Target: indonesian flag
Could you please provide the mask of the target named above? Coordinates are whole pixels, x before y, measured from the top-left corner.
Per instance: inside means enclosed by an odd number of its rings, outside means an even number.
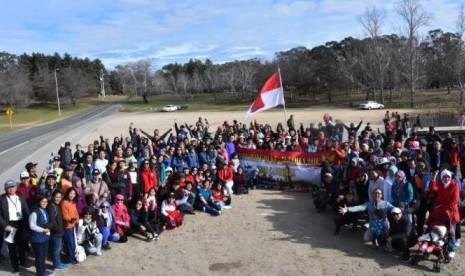
[[[248,117],[255,113],[277,106],[281,104],[283,105],[285,104],[283,90],[281,82],[280,73],[281,72],[277,71],[266,81],[259,94],[256,98],[252,105],[247,112],[245,117]]]

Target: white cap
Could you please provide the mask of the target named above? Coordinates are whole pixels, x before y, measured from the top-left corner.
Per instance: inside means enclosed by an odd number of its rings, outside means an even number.
[[[23,171],[20,175],[21,180],[23,178],[29,178],[30,176],[28,172],[27,171]]]
[[[166,172],[169,171],[173,172],[173,169],[171,167],[167,167],[165,170]]]
[[[392,207],[391,213],[394,214],[400,214],[402,212],[400,208],[396,207],[394,207],[393,209]]]

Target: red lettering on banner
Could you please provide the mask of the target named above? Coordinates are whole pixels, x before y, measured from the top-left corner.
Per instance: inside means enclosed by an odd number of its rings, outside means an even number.
[[[335,162],[335,153],[331,151],[319,152],[315,153],[295,152],[268,151],[262,150],[255,150],[240,148],[236,148],[236,152],[238,153],[240,159],[255,161],[263,161],[277,164],[280,163],[289,163],[297,165],[320,165],[325,159],[331,163]]]

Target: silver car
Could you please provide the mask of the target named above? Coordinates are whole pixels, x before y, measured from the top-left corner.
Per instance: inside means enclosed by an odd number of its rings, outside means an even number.
[[[366,101],[364,102],[359,104],[359,109],[365,109],[369,110],[374,109],[383,109],[384,107],[384,105],[379,103],[375,101]]]

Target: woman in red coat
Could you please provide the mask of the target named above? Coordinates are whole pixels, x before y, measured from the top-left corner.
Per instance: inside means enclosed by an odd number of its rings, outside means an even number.
[[[151,168],[149,160],[144,160],[142,163],[142,169],[141,167],[140,177],[143,191],[144,195],[148,193],[150,189],[155,188],[155,190],[157,189],[158,185],[158,180],[156,172]]]
[[[458,209],[458,205],[460,196],[460,190],[458,185],[454,179],[452,179],[452,173],[447,170],[443,170],[440,175],[440,181],[436,181],[438,172],[435,173],[429,185],[429,190],[435,193],[435,198],[432,206],[430,212],[430,218],[433,218],[443,216],[446,214],[450,217],[450,223],[449,232],[452,237],[449,243],[449,257],[452,258],[455,256],[455,252],[457,248],[455,244],[455,234],[456,224],[460,222],[460,217]]]
[[[112,210],[113,210],[116,227],[116,231],[120,236],[120,241],[124,242],[128,239],[125,237],[132,234],[132,232],[130,226],[130,216],[127,209],[126,205],[124,203],[124,196],[120,194],[117,194],[115,198],[115,202],[112,206]]]

